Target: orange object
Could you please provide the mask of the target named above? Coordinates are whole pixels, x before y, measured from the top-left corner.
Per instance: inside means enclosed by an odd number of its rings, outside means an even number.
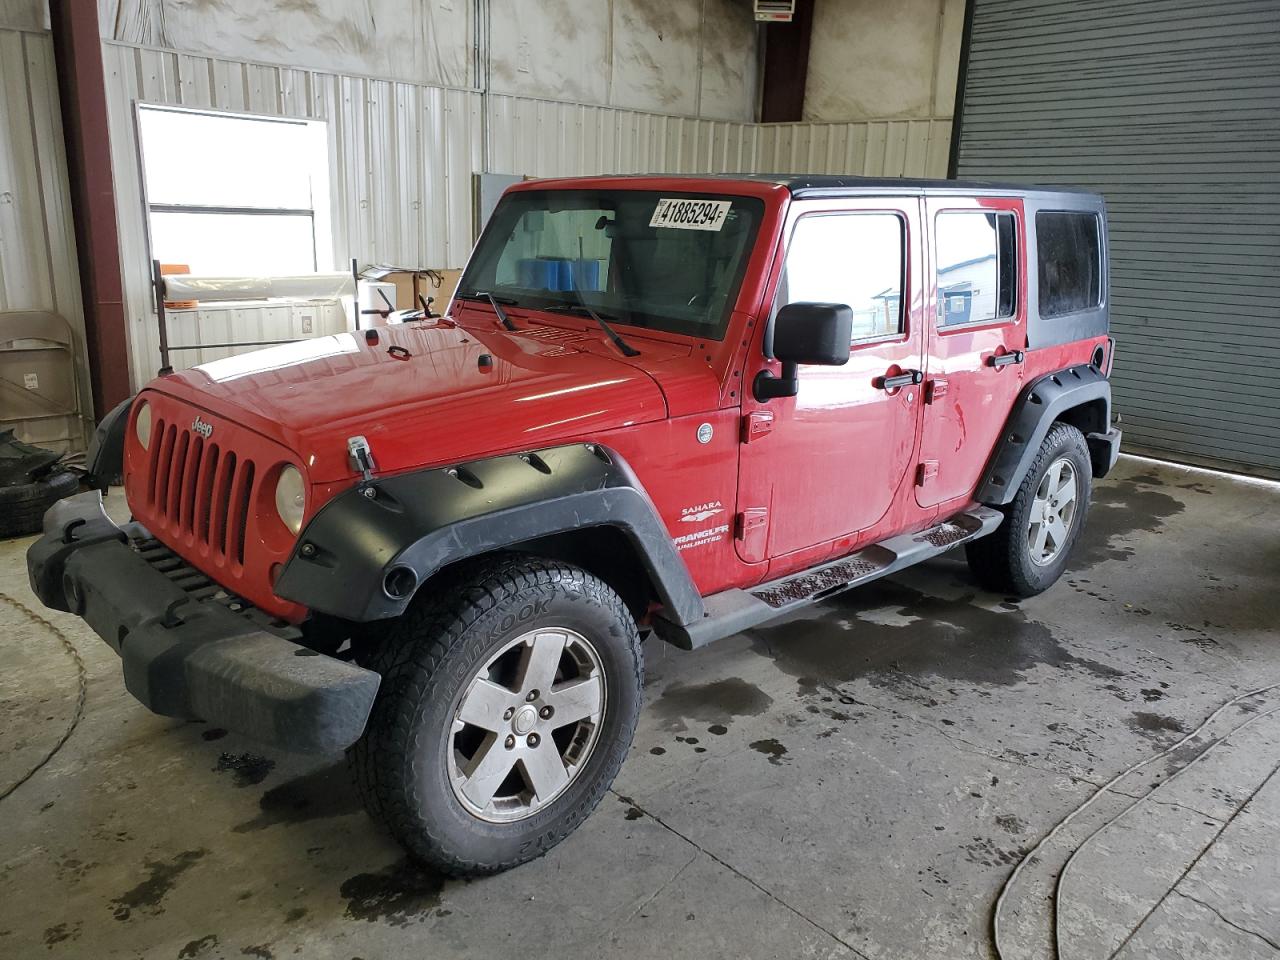
[[[161,276],[189,274],[191,270],[189,265],[183,264],[160,264],[160,270]],[[198,307],[198,301],[192,300],[173,301],[167,300],[163,302],[166,309],[194,309]]]

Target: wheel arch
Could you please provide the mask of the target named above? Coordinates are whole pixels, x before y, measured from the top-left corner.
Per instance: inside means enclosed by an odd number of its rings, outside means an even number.
[[[656,601],[667,617],[687,624],[703,616],[702,599],[655,508],[634,473],[616,453],[592,444],[574,444],[378,479],[345,492],[326,504],[306,526],[276,584],[276,593],[321,613],[359,624],[398,617],[417,593],[441,582],[440,575],[469,560],[505,552],[524,553],[574,563],[610,584],[639,618]],[[395,571],[400,571],[405,590],[384,589]]]
[[[1015,402],[998,445],[992,454],[974,498],[987,505],[1004,506],[1012,501],[1042,442],[1055,422],[1063,422],[1078,428],[1088,438],[1108,433],[1111,417],[1111,386],[1104,373],[1093,365],[1078,365],[1040,377],[1024,388]],[[1109,462],[1104,467],[1095,459],[1094,476],[1103,476],[1110,467]]]

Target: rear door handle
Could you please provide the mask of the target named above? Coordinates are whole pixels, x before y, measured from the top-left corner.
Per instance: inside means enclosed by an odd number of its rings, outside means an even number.
[[[922,383],[925,375],[919,370],[908,370],[901,374],[893,376],[884,376],[876,378],[872,383],[877,389],[891,390]]]
[[[1014,351],[1008,353],[990,356],[987,361],[988,365],[995,368],[1000,368],[1010,364],[1021,364],[1024,360],[1024,353],[1021,351]]]

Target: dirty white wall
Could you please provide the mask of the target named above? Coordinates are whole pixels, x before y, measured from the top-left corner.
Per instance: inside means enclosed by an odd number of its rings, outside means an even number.
[[[602,0],[586,3],[576,0],[491,0],[492,36],[491,89],[496,93],[619,107],[658,113],[750,122],[754,117],[756,97],[756,29],[749,4],[740,0]]]
[[[965,5],[964,0],[816,0],[803,118],[808,121],[840,121],[897,118],[909,119],[950,118],[953,114]]]
[[[751,121],[755,103],[755,30],[750,4],[739,0],[492,0],[478,5],[471,0],[315,0],[300,2],[249,0],[97,0],[104,39],[228,58],[452,87],[481,87],[472,48],[477,33],[489,29],[489,79],[492,91],[668,113]]]
[[[87,416],[92,412],[85,350],[84,325],[66,165],[51,38],[44,30],[25,31],[0,28],[0,311],[47,310],[61,315],[71,329],[81,411]],[[19,434],[37,442],[71,435],[73,446],[79,446],[80,422],[59,417],[34,422]],[[21,21],[11,3],[2,22],[39,23],[39,14]],[[7,382],[0,384],[0,392],[23,388]]]

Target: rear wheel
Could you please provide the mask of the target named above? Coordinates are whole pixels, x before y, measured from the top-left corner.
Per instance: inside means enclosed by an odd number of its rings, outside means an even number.
[[[984,588],[1025,598],[1043,592],[1061,576],[1085,522],[1091,493],[1091,462],[1085,438],[1077,428],[1065,423],[1056,423],[1046,436],[1037,455],[1011,503],[1003,509],[1007,517],[995,533],[966,545],[966,555],[971,569]]]
[[[633,619],[617,594],[597,578],[576,567],[545,560],[511,557],[478,566],[445,584],[427,586],[435,596],[419,600],[381,641],[369,665],[383,673],[383,684],[364,736],[349,756],[365,805],[414,856],[450,874],[492,873],[540,856],[574,830],[598,803],[620,767],[632,739],[641,701],[639,637]]]

